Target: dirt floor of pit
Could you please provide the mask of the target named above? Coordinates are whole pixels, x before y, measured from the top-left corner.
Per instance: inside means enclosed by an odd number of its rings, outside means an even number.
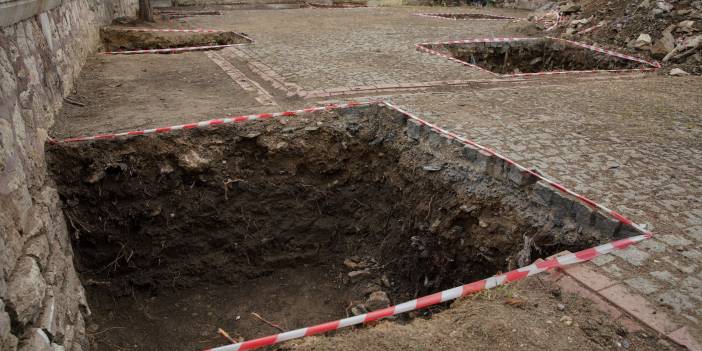
[[[127,30],[131,27],[122,27],[113,26],[102,28],[100,33],[103,44],[104,51],[119,51],[149,49],[156,49],[218,45],[241,44],[247,44],[252,41],[235,32],[217,32],[213,33],[183,32],[157,32],[139,31]]]
[[[155,126],[165,126],[246,113],[262,112],[263,107],[250,92],[242,89],[218,66],[201,51],[171,55],[98,55],[89,59],[74,87],[73,92],[66,100],[62,109],[56,119],[52,133],[58,137],[63,137],[148,128]]]
[[[438,46],[438,50],[444,50],[449,52],[451,56],[465,62],[471,63],[493,72],[503,74],[544,72],[549,71],[605,70],[644,68],[645,64],[595,52],[587,49],[571,45],[567,45],[549,40],[542,40],[538,41],[526,41],[519,43],[511,43],[498,47],[468,44],[454,44]]]
[[[287,330],[313,323],[319,323],[345,316],[345,309],[354,297],[342,281],[341,264],[337,264],[337,271],[328,267],[302,265],[277,271],[270,275],[259,278],[244,280],[235,285],[209,285],[204,288],[179,288],[176,276],[173,289],[167,289],[156,295],[134,292],[131,297],[115,298],[99,283],[88,283],[87,294],[93,314],[90,329],[93,333],[93,342],[97,350],[200,350],[226,343],[226,339],[217,333],[218,328],[225,330],[233,337],[250,339],[279,332],[279,330],[256,318],[253,313]]]
[[[435,315],[430,319],[418,318],[405,325],[388,322],[381,322],[375,326],[341,332],[333,337],[314,337],[291,342],[283,346],[283,350],[308,351],[329,351],[333,350],[348,351],[364,350],[375,351],[398,350],[566,350],[588,351],[595,350],[643,350],[647,351],[682,350],[648,330],[628,334],[625,328],[581,298],[562,291],[551,282],[534,277],[527,280],[459,300],[450,309]]]

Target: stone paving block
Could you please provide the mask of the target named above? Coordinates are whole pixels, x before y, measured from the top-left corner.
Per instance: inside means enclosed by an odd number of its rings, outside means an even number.
[[[662,281],[664,282],[673,283],[677,281],[678,280],[674,275],[667,271],[651,271],[653,272],[649,272],[649,274],[657,279]]]
[[[609,264],[611,265],[603,266],[602,269],[611,275],[617,278],[620,278],[624,276],[624,272],[618,265],[614,264]]]
[[[702,351],[702,347],[699,340],[701,338],[698,334],[697,338],[693,337],[688,328],[687,327],[683,327],[679,329],[668,334],[668,336],[675,342],[686,347],[689,351]]]
[[[616,284],[618,283],[603,275],[595,271],[592,266],[585,264],[580,264],[561,268],[565,273],[584,285],[593,290],[598,291]]]
[[[665,334],[680,328],[677,324],[673,322],[668,314],[657,309],[641,296],[632,294],[628,291],[624,285],[619,284],[602,290],[601,289],[600,294],[617,306],[637,318],[645,324],[657,331]]]
[[[698,251],[694,249],[690,249],[692,250],[686,250],[682,252],[682,255],[687,258],[691,260],[700,261],[702,261],[702,252]]]
[[[643,241],[637,244],[638,247],[643,250],[650,252],[658,253],[665,252],[667,246],[663,243],[659,241],[654,237],[653,239]]]
[[[698,300],[698,301],[702,301],[702,280],[701,280],[691,276],[684,279],[682,285],[683,290],[687,292],[690,296]]]
[[[690,237],[698,241],[698,242],[702,242],[702,226],[694,226],[686,229],[686,234]]]
[[[692,242],[682,237],[674,235],[659,235],[655,237],[671,246],[687,246],[692,244]]]
[[[619,318],[623,314],[616,307],[610,304],[595,293],[585,287],[569,276],[565,276],[557,281],[557,284],[565,291],[569,293],[576,294],[591,301],[597,309],[606,313],[613,319]]]
[[[694,302],[686,295],[678,291],[674,290],[669,290],[662,293],[657,296],[657,300],[660,304],[671,308],[677,313],[681,313],[682,311],[691,310],[694,306]]]
[[[624,281],[627,285],[640,292],[646,295],[653,293],[659,290],[661,288],[657,284],[645,278],[639,277],[627,279]]]
[[[630,264],[638,267],[644,265],[646,261],[650,256],[649,254],[645,252],[640,250],[633,246],[623,250],[615,251],[611,253],[621,258]]]
[[[598,266],[602,266],[615,260],[614,256],[610,255],[604,255],[596,257],[590,261],[592,262],[592,263]]]

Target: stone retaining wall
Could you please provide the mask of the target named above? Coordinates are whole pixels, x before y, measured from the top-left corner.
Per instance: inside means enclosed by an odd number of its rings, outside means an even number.
[[[52,126],[55,114],[62,104],[63,98],[70,90],[87,56],[95,50],[99,41],[99,27],[106,24],[114,17],[136,14],[137,0],[67,0],[56,8],[25,20],[0,28],[0,182],[0,350],[83,350],[89,347],[86,342],[84,319],[89,312],[82,287],[74,268],[72,250],[59,198],[46,172],[44,149],[48,129]]]

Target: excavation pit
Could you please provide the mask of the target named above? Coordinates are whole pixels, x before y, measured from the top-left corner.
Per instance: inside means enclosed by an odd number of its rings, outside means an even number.
[[[419,14],[420,16],[454,20],[512,20],[516,18],[510,17],[504,16],[494,15],[475,13],[422,13],[424,14]]]
[[[547,72],[574,72],[649,70],[655,68],[652,64],[636,58],[609,51],[605,52],[600,52],[584,44],[546,37],[538,38],[471,40],[447,43],[421,44],[422,47],[439,52],[443,52],[454,58],[467,64],[473,65],[496,74],[507,75],[533,74]]]
[[[158,49],[207,46],[251,43],[250,39],[240,33],[232,32],[173,32],[153,30],[140,30],[133,28],[106,27],[101,30],[101,37],[103,41],[104,50],[111,52],[151,49]]]
[[[219,327],[247,340],[279,331],[262,319],[289,330],[380,307],[389,301],[376,298],[384,292],[393,304],[510,269],[563,250],[578,250],[631,233],[631,229],[548,187],[501,160],[442,136],[387,107],[367,106],[211,128],[120,139],[50,145],[48,151],[49,168],[65,206],[64,211],[72,235],[77,267],[90,302],[92,330],[111,330],[93,337],[98,350],[116,350],[138,345],[140,349],[202,349],[227,342],[215,333]]]

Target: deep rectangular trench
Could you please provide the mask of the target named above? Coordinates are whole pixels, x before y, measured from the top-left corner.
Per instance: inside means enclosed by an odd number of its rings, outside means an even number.
[[[240,34],[235,32],[163,32],[135,31],[128,27],[111,26],[102,28],[100,33],[103,45],[105,51],[115,51],[172,48],[215,45],[242,44],[251,43],[251,40]]]
[[[509,20],[514,19],[514,17],[510,17],[494,15],[475,13],[438,13],[436,14],[426,14],[426,16],[443,18],[457,20]]]
[[[250,315],[254,312],[288,330],[343,317],[375,291],[384,291],[395,303],[495,274],[563,250],[579,250],[630,232],[630,228],[620,228],[618,223],[546,187],[515,174],[509,165],[439,136],[387,107],[370,106],[179,133],[115,140],[53,145],[48,147],[49,167],[65,206],[64,211],[73,234],[76,263],[92,309],[91,330],[95,331],[94,341],[98,350],[116,350],[136,345],[145,350],[197,350],[225,343],[215,332],[219,327],[248,340],[278,331]],[[351,279],[349,271],[367,271]]]
[[[462,61],[473,64],[492,72],[502,74],[535,73],[539,72],[560,71],[618,70],[644,68],[649,66],[643,63],[598,52],[562,41],[549,38],[517,40],[506,42],[478,42],[426,45],[429,49],[448,52],[451,56]]]

